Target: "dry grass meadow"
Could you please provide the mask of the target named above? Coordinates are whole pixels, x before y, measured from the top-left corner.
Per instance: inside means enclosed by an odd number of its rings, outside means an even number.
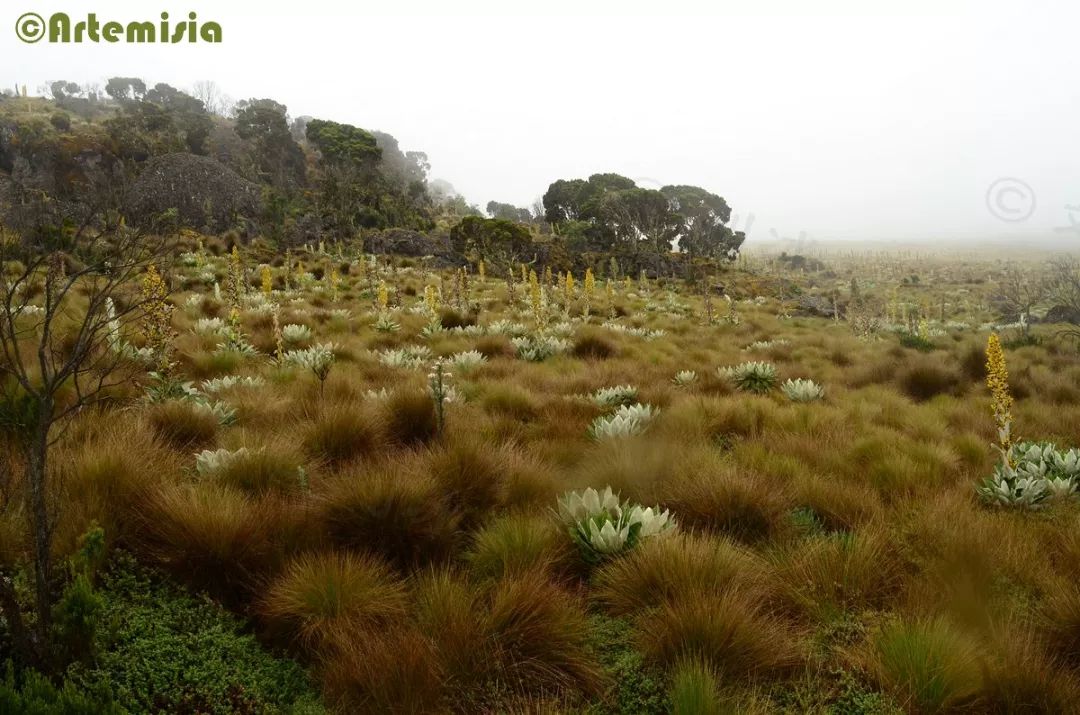
[[[245,620],[263,648],[292,658],[310,671],[327,709],[344,712],[575,713],[1062,713],[1080,710],[1080,507],[1067,492],[1028,509],[989,503],[975,491],[1001,460],[986,366],[990,331],[1002,335],[1016,439],[1080,446],[1080,367],[1076,347],[1049,326],[999,327],[989,305],[998,259],[834,254],[821,270],[779,270],[763,256],[745,258],[720,276],[727,298],[698,284],[613,276],[606,265],[595,277],[548,275],[481,275],[427,267],[423,260],[343,255],[335,248],[281,254],[188,235],[185,250],[165,277],[170,289],[169,375],[154,380],[146,369],[113,391],[110,404],[77,416],[56,448],[57,554],[71,554],[94,521],[112,548]],[[656,531],[574,538],[558,507],[564,494],[609,488],[628,506],[657,507],[671,519]],[[812,294],[865,307],[830,317],[801,315],[798,297]],[[156,349],[138,326],[124,327],[119,346],[135,363]],[[743,382],[720,369],[750,362],[771,364]],[[783,383],[801,378],[823,389],[792,400]],[[22,549],[14,521],[0,526],[4,550]]]

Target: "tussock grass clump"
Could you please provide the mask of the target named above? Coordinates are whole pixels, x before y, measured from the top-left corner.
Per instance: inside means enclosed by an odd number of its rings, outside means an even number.
[[[370,556],[331,552],[303,555],[293,560],[269,586],[261,604],[261,611],[267,618],[284,622],[297,632],[302,641],[310,646],[315,646],[344,631],[352,635],[368,629],[374,629],[404,618],[406,613],[406,589],[386,564]]]
[[[1064,713],[1073,710],[1080,699],[1080,681],[1062,660],[1048,653],[1042,640],[1027,620],[1014,619],[994,625],[987,641],[987,657],[983,660],[985,669],[983,698],[987,712],[1004,713]]]
[[[582,604],[572,595],[549,581],[545,575],[535,570],[511,575],[483,589],[448,571],[437,571],[419,579],[416,586],[417,619],[421,629],[432,641],[445,677],[466,712],[505,711],[497,701],[532,696],[567,696],[596,693],[603,677],[586,642],[588,626]]]
[[[1063,661],[1075,667],[1080,666],[1080,594],[1072,582],[1060,582],[1054,584],[1042,608],[1042,628],[1051,652]]]
[[[212,479],[217,482],[253,494],[277,493],[284,494],[294,494],[302,490],[305,479],[300,460],[292,450],[280,445],[255,449],[249,449],[226,461],[213,475]]]
[[[488,620],[489,631],[499,650],[500,679],[518,692],[539,693],[548,690],[575,690],[594,693],[600,681],[600,671],[586,645],[587,620],[581,605],[575,597],[554,585],[543,574],[529,573],[518,577],[508,578],[499,582],[491,593]]]
[[[532,394],[510,384],[485,385],[485,390],[481,397],[481,404],[486,410],[518,421],[525,422],[534,420],[538,417],[541,407],[539,403]]]
[[[883,607],[897,594],[903,575],[894,555],[894,546],[882,530],[866,530],[858,533],[837,533],[815,537],[804,543],[793,544],[777,561],[778,579],[795,605],[817,617],[834,618],[842,612]]]
[[[660,501],[678,515],[680,522],[689,527],[727,534],[740,541],[752,542],[767,538],[777,533],[784,525],[790,505],[784,495],[766,479],[754,473],[738,473],[730,469],[723,468],[705,472],[691,473],[664,483],[660,487]]]
[[[102,524],[110,538],[127,535],[133,519],[149,493],[162,482],[179,476],[180,460],[144,426],[122,420],[108,423],[99,431],[95,431],[86,443],[75,455],[67,485],[67,497],[90,517]],[[69,510],[68,519],[74,518]]]
[[[751,593],[763,594],[767,592],[765,572],[762,563],[748,550],[725,538],[683,533],[677,533],[646,541],[625,556],[604,564],[594,575],[596,597],[612,614],[623,616],[646,612],[667,602],[681,598],[692,600],[700,595],[736,588]]]
[[[898,383],[902,391],[912,399],[916,401],[926,401],[938,395],[950,393],[956,391],[960,385],[960,379],[956,372],[948,368],[941,366],[940,362],[929,359],[923,359],[915,363],[899,374]]]
[[[513,357],[516,351],[508,337],[500,335],[485,335],[477,338],[472,347],[490,360],[499,357]]]
[[[427,470],[451,506],[461,515],[463,526],[479,522],[487,513],[503,504],[505,497],[505,479],[511,462],[505,450],[489,442],[470,437],[463,437],[436,448],[426,458]]]
[[[438,422],[434,402],[426,392],[401,390],[394,393],[382,403],[381,422],[389,439],[396,443],[404,445],[420,445],[432,440],[438,435]]]
[[[598,330],[582,330],[576,336],[573,342],[572,353],[575,357],[594,360],[601,360],[614,357],[618,352],[615,343]]]
[[[732,588],[668,602],[639,619],[638,626],[641,632],[643,649],[650,658],[669,666],[689,657],[699,657],[726,679],[753,679],[778,675],[798,664],[801,658],[801,647],[792,629],[777,617],[768,613],[759,602]]]
[[[946,621],[939,618],[911,621],[899,621],[886,625],[873,637],[866,665],[881,686],[888,690],[912,712],[937,713],[974,708],[978,704],[983,685],[983,673],[980,665],[978,644]]]
[[[205,485],[164,485],[149,496],[140,514],[138,549],[186,581],[226,598],[245,593],[255,586],[258,577],[279,555],[282,533],[279,523],[282,516],[280,505],[271,502],[256,500],[228,487]]]
[[[557,570],[570,564],[572,557],[565,535],[551,517],[514,514],[498,518],[474,533],[472,546],[465,556],[472,572],[482,578],[501,578],[535,570],[546,571]]]
[[[369,414],[361,403],[330,403],[316,407],[302,438],[305,451],[312,456],[335,465],[346,461],[376,454],[383,445],[383,435],[376,420]]]
[[[218,434],[219,426],[219,418],[212,412],[188,400],[170,400],[152,406],[148,412],[147,418],[157,434],[164,440],[178,449],[190,449],[212,443]]]
[[[401,714],[445,712],[442,702],[444,695],[443,679],[434,651],[428,639],[414,629],[405,625],[379,632],[342,633],[321,668],[323,690],[328,702],[343,712]]]
[[[881,500],[873,488],[868,485],[850,481],[837,482],[834,477],[809,473],[803,473],[793,481],[791,488],[792,498],[797,504],[809,508],[821,523],[824,529],[834,531],[848,531],[865,524],[874,522],[881,518],[882,508]]]
[[[443,499],[437,483],[429,476],[404,469],[388,467],[374,472],[359,470],[343,475],[322,496],[316,509],[319,520],[325,527],[332,542],[342,547],[379,554],[396,567],[402,570],[445,560],[457,545],[459,520]]]
[[[680,661],[673,667],[671,689],[671,710],[673,715],[720,715],[723,705],[721,700],[716,676],[708,664],[698,659],[689,658]]]

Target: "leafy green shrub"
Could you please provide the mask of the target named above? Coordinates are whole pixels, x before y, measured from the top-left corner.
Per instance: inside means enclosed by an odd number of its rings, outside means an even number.
[[[126,715],[126,710],[119,705],[97,684],[94,692],[81,689],[69,680],[65,680],[60,687],[55,686],[48,678],[34,670],[24,670],[18,678],[9,660],[4,681],[0,685],[0,712],[24,715]]]
[[[118,705],[132,712],[191,712],[210,713],[302,711],[308,713],[324,712],[305,672],[292,661],[276,659],[262,649],[239,620],[206,600],[195,598],[165,584],[152,573],[136,565],[132,558],[121,554],[114,557],[112,566],[101,575],[100,586],[105,606],[102,622],[108,625],[98,630],[95,661],[91,664],[76,663],[67,672],[72,683],[87,692],[106,686]]]
[[[902,346],[924,352],[930,352],[936,348],[935,344],[930,340],[919,333],[905,331],[899,333],[899,341]]]

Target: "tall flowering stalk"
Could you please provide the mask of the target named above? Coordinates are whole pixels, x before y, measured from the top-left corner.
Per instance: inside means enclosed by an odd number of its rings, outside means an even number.
[[[230,257],[229,268],[229,282],[228,286],[230,303],[234,311],[238,311],[240,307],[240,299],[243,292],[244,270],[237,246],[234,244]]]
[[[340,278],[337,268],[333,267],[330,271],[328,276],[331,301],[333,302],[337,302],[338,298]]]
[[[377,300],[380,312],[385,313],[388,307],[389,293],[388,288],[385,281],[380,281],[377,293]]]
[[[530,303],[536,325],[540,326],[542,322],[541,308],[542,300],[541,291],[538,277],[535,271],[530,271],[528,279]]]
[[[480,280],[484,280],[486,277],[486,267],[485,262],[482,258],[478,264],[478,273]]]
[[[587,268],[585,274],[583,284],[583,291],[585,299],[585,315],[587,319],[589,317],[591,305],[591,300],[595,290],[595,278],[591,268]]]
[[[282,363],[284,356],[284,341],[282,328],[280,323],[279,312],[279,308],[275,304],[272,315],[272,321],[273,333],[275,341],[275,358],[278,363]]]
[[[564,290],[564,300],[566,308],[569,309],[569,305],[573,298],[575,284],[575,280],[571,271],[567,271],[565,279]]]
[[[989,337],[986,352],[987,384],[991,393],[991,407],[997,429],[998,441],[998,449],[1009,466],[1015,466],[1012,456],[1013,440],[1011,430],[1012,417],[1011,410],[1013,399],[1009,391],[1007,369],[1003,351],[998,334],[993,332]]]
[[[272,288],[272,272],[270,266],[264,264],[261,269],[261,286],[263,295],[268,298],[271,296]]]
[[[167,374],[172,365],[169,360],[172,335],[172,313],[173,307],[167,300],[168,290],[164,280],[154,264],[150,264],[142,279],[141,294],[145,307],[142,329],[144,339],[154,358],[154,364],[158,373]]]
[[[438,298],[435,286],[430,284],[425,287],[424,294],[424,299],[425,305],[429,313],[433,315],[435,314],[438,308]]]
[[[431,371],[428,376],[430,395],[434,403],[437,429],[441,434],[445,425],[445,404],[448,398],[450,389],[449,382],[450,376],[444,366],[442,358],[436,360]]]

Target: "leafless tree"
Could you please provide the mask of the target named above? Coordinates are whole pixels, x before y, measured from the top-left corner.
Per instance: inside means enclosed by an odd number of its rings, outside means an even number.
[[[1050,267],[1050,276],[1048,282],[1048,295],[1055,304],[1065,309],[1074,322],[1080,317],[1080,262],[1070,256],[1053,260]],[[1063,334],[1080,342],[1080,326],[1074,323],[1060,332]]]
[[[168,257],[167,239],[145,235],[118,222],[103,220],[105,209],[83,207],[82,220],[58,219],[54,200],[40,194],[16,207],[0,207],[0,216],[20,218],[0,224],[0,417],[5,442],[15,447],[6,463],[7,487],[0,508],[15,510],[26,520],[33,585],[32,623],[28,628],[18,603],[10,573],[0,573],[0,607],[16,646],[31,663],[48,667],[51,613],[61,586],[53,565],[53,535],[61,503],[50,462],[51,452],[73,416],[108,397],[113,387],[129,377],[134,364],[118,347],[118,334],[125,324],[141,320],[147,304],[138,289],[138,280],[150,264]]]
[[[1025,316],[1023,323],[1024,337],[1028,336],[1031,314],[1034,307],[1046,299],[1049,293],[1048,284],[1043,276],[1033,271],[1025,270],[1015,266],[1011,266],[1005,269],[997,283],[995,301],[999,310],[1006,316]]]
[[[195,83],[192,92],[193,96],[203,102],[206,111],[222,117],[227,116],[231,109],[233,102],[220,88],[213,80],[203,80]]]

